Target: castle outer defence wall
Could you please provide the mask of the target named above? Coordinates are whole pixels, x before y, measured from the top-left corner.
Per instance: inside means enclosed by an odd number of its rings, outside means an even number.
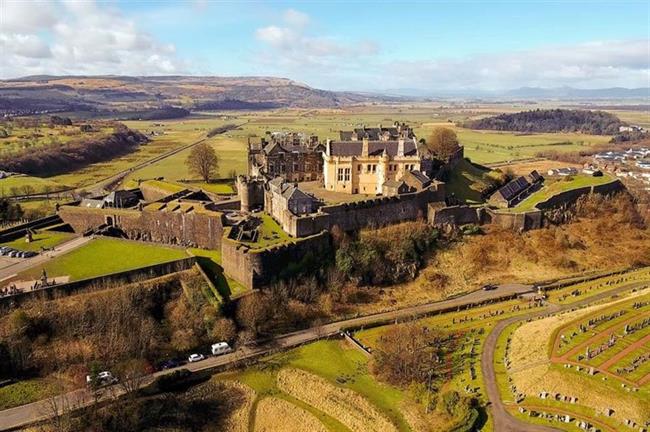
[[[480,224],[485,223],[485,216],[486,210],[482,207],[474,207],[463,205],[443,207],[439,207],[434,204],[430,204],[428,208],[428,220],[430,224],[436,226],[449,224],[454,225]]]
[[[285,231],[295,237],[305,237],[324,231],[330,231],[335,225],[345,231],[353,231],[367,227],[377,227],[411,220],[415,220],[427,217],[428,203],[444,201],[444,189],[433,187],[419,192],[387,197],[382,197],[356,202],[321,207],[317,213],[301,216],[296,216],[289,212],[283,212],[279,221]]]
[[[69,206],[62,206],[59,210],[59,215],[63,221],[71,225],[76,233],[82,233],[99,227],[111,221],[114,226],[121,229],[129,239],[149,241],[175,245],[198,247],[210,249],[220,249],[222,240],[223,230],[222,215],[197,212],[186,213],[180,212],[136,210],[126,209],[97,209]]]
[[[330,237],[328,232],[322,232],[315,235],[292,242],[260,250],[250,249],[246,246],[226,238],[222,245],[222,260],[224,271],[228,276],[250,289],[256,288],[267,285],[277,279],[289,277],[307,268],[315,263],[321,264],[331,252]]]

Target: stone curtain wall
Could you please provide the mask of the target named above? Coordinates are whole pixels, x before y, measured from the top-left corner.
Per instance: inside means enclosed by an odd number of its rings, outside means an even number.
[[[331,252],[330,236],[328,232],[321,233],[302,239],[261,250],[254,250],[232,240],[225,239],[222,245],[222,259],[224,271],[228,276],[250,289],[257,288],[267,285],[273,281],[290,277],[320,265],[330,258]]]
[[[485,209],[482,207],[473,207],[464,205],[444,207],[437,208],[433,205],[429,205],[428,216],[428,220],[430,224],[436,226],[448,224],[455,225],[478,224],[484,223],[485,215]]]
[[[537,208],[544,210],[561,207],[575,203],[581,196],[593,193],[608,195],[625,189],[624,185],[619,180],[615,180],[610,183],[594,186],[590,186],[571,190],[560,193],[551,197],[547,200],[537,204]]]
[[[0,231],[0,242],[7,242],[15,240],[21,237],[25,236],[27,229],[39,229],[58,224],[61,220],[58,215],[52,215],[22,224]]]
[[[179,212],[118,209],[95,209],[65,206],[60,208],[59,214],[63,221],[70,224],[77,233],[82,233],[106,224],[109,218],[117,228],[121,229],[129,239],[150,241],[176,245],[193,246],[210,249],[220,249],[223,232],[222,214],[215,215],[197,212],[187,213]]]
[[[95,291],[146,280],[191,269],[196,264],[196,257],[188,257],[178,260],[156,264],[127,271],[109,274],[92,278],[75,281],[33,291],[26,291],[20,294],[12,296],[0,297],[0,310],[12,308],[19,306],[27,301],[40,300],[50,300],[84,292]]]
[[[328,231],[336,226],[345,231],[353,231],[368,227],[377,227],[427,217],[428,204],[432,202],[444,201],[444,192],[433,187],[422,191],[390,197],[383,197],[350,203],[321,207],[317,213],[303,216],[296,216],[286,211],[279,222],[285,231],[295,237],[306,237],[320,232],[324,230]]]

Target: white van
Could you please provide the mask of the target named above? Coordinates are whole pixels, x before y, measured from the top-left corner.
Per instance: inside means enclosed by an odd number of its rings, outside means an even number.
[[[211,346],[211,350],[212,354],[216,356],[232,352],[232,349],[227,342],[221,342],[214,344]]]

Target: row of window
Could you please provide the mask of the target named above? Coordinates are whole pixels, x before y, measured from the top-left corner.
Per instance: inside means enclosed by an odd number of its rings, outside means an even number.
[[[351,169],[349,168],[338,168],[337,176],[337,180],[340,182],[345,181],[350,181],[351,177]]]

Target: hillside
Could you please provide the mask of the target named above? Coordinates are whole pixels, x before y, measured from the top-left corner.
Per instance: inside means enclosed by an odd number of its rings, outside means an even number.
[[[504,114],[466,122],[463,126],[467,128],[489,130],[528,132],[577,132],[596,135],[612,135],[618,133],[619,127],[624,124],[619,118],[612,114],[600,111],[556,109],[526,111],[512,114]]]
[[[390,99],[347,92],[335,92],[316,89],[288,79],[267,77],[210,77],[170,76],[148,77],[96,76],[35,76],[16,79],[0,81],[0,113],[19,114],[30,114],[40,112],[80,111],[101,112],[119,112],[154,109],[163,106],[175,106],[190,109],[258,109],[284,107],[329,108],[373,101],[384,101]]]

